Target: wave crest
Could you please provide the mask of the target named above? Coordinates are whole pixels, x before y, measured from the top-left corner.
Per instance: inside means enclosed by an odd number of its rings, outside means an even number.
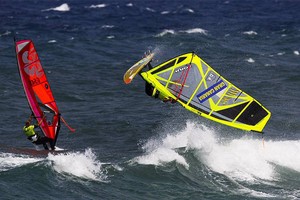
[[[192,28],[194,29],[180,30],[178,32],[179,33],[194,34],[199,34],[208,35],[208,31],[204,29],[200,28]],[[156,37],[162,37],[169,34],[172,35],[177,34],[177,32],[175,30],[170,29],[166,29],[164,30],[160,33],[155,36]]]
[[[66,3],[63,4],[57,7],[46,9],[41,11],[56,11],[65,12],[70,11],[70,8],[68,4]]]
[[[47,158],[47,159],[52,162],[48,163],[53,167],[53,169],[59,173],[72,175],[77,177],[94,180],[99,181],[105,181],[107,177],[102,168],[102,166],[101,162],[97,160],[96,156],[91,149],[86,149],[84,153],[76,152],[68,153],[56,154],[58,155],[49,154]]]
[[[251,182],[259,180],[263,180],[272,181],[277,179],[277,171],[275,166],[285,167],[300,172],[300,154],[296,153],[300,151],[300,141],[266,141],[264,147],[261,140],[257,139],[253,139],[245,137],[240,139],[235,139],[227,141],[222,141],[217,137],[217,133],[211,128],[188,121],[184,129],[176,133],[169,133],[163,137],[148,140],[142,147],[145,152],[144,154],[133,159],[132,162],[144,165],[164,165],[170,162],[175,162],[182,165],[187,169],[192,165],[204,164],[212,170],[233,179],[240,181],[247,181]],[[190,163],[186,153],[193,155],[199,163],[194,162]]]

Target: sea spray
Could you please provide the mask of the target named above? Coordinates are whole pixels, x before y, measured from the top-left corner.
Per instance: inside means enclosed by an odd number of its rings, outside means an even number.
[[[210,149],[210,143],[206,143],[212,139],[204,140],[207,138],[207,134],[201,134],[204,133],[208,130],[206,127],[202,126],[197,127],[193,122],[187,122],[186,128],[178,132],[168,134],[161,138],[156,138],[148,140],[142,147],[145,152],[145,155],[139,156],[133,159],[132,161],[141,164],[163,165],[170,162],[175,162],[182,165],[188,169],[189,165],[183,155],[181,155],[178,151],[179,148],[184,148],[188,150],[195,147],[200,148],[201,144],[197,143],[197,141],[204,141],[202,145],[205,145],[205,150]]]
[[[236,180],[251,181],[251,182],[257,180],[257,178],[262,179],[269,180],[273,180],[275,175],[274,167],[267,161],[263,158],[262,153],[263,149],[261,140],[245,139],[235,139],[224,144],[215,143],[213,147],[211,152],[207,154],[201,154],[201,161],[205,163],[214,171],[225,175]]]
[[[19,154],[19,155],[11,153],[1,153],[0,156],[0,172],[3,171],[7,171],[14,168],[29,164],[38,162],[44,159],[42,158],[34,158],[27,155],[25,155]]]
[[[149,139],[142,147],[145,153],[131,160],[139,164],[163,165],[170,162],[175,162],[182,165],[188,169],[190,165],[185,157],[178,149],[184,148],[185,152],[190,150],[199,161],[214,171],[227,176],[232,179],[252,182],[258,180],[264,180],[268,181],[277,180],[277,173],[275,169],[274,164],[279,166],[286,167],[299,172],[300,155],[296,153],[300,151],[300,141],[265,141],[265,148],[262,144],[262,141],[258,139],[253,139],[246,136],[239,139],[235,139],[223,141],[218,137],[219,133],[214,130],[203,125],[188,121],[185,128],[177,132],[172,132],[159,137]]]
[[[99,181],[105,181],[107,177],[105,172],[100,161],[98,161],[94,152],[90,149],[86,149],[84,153],[80,152],[72,152],[59,154],[55,155],[53,154],[49,154],[47,159],[49,160],[51,165],[56,172],[66,175],[66,174],[71,175],[82,178],[87,179]]]

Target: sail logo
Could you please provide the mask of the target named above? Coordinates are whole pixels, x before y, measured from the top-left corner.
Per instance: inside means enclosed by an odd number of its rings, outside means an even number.
[[[186,65],[186,66],[180,68],[176,70],[175,69],[175,73],[181,72],[188,69],[190,65]]]
[[[216,79],[216,78],[215,74],[211,73],[207,76],[206,80],[208,81],[212,81]]]
[[[42,69],[42,67],[39,62],[34,63],[34,61],[28,59],[28,51],[25,51],[22,55],[22,60],[25,65],[24,70],[27,75],[32,76],[36,75],[39,78],[44,75],[44,73]],[[33,63],[35,64],[32,64]]]
[[[220,81],[213,85],[208,88],[197,95],[197,97],[201,104],[202,103],[204,102],[221,91],[227,87],[227,86],[223,80]]]

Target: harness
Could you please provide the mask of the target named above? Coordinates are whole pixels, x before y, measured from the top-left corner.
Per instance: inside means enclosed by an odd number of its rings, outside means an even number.
[[[38,137],[36,133],[35,135],[28,137],[29,141],[30,139],[32,143],[33,141],[33,143],[37,141],[38,139]]]

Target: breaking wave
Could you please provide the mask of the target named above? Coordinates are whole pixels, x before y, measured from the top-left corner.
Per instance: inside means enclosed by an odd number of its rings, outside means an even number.
[[[240,139],[236,139],[225,142],[218,139],[217,134],[214,130],[203,125],[199,125],[192,122],[187,122],[186,127],[180,132],[170,133],[163,137],[148,140],[142,147],[144,154],[131,160],[131,162],[143,165],[149,165],[162,166],[171,162],[175,162],[183,166],[188,170],[194,163],[189,163],[184,152],[192,153],[195,158],[215,172],[222,174],[232,179],[239,181],[246,181],[254,182],[258,180],[276,181],[278,176],[275,166],[283,167],[300,172],[300,145],[300,141],[267,141],[264,146],[261,140],[244,137]]]
[[[56,11],[65,12],[70,11],[70,8],[68,4],[66,3],[63,4],[57,7],[46,9],[41,11]]]
[[[44,159],[40,158],[33,158],[27,155],[19,155],[11,153],[1,153],[0,156],[0,172],[3,171],[7,171],[14,168],[29,164],[38,162]]]
[[[92,5],[88,7],[90,8],[104,8],[108,6],[107,4],[99,4],[97,5]]]
[[[254,31],[246,31],[244,32],[243,33],[243,34],[248,35],[257,35],[258,33]]]
[[[176,31],[172,29],[166,29],[164,30],[160,33],[154,36],[157,37],[162,37],[169,34],[170,35],[172,35],[180,33],[193,34],[199,34],[208,35],[208,31],[204,29],[200,28],[195,28],[191,29],[183,30]]]
[[[200,28],[193,28],[195,29],[190,29],[182,31],[179,32],[189,33],[188,34],[198,33],[202,34],[207,35],[208,31],[204,29]]]
[[[65,153],[55,155],[51,154],[48,155],[47,159],[50,161],[49,164],[55,171],[61,174],[66,175],[70,175],[81,178],[98,181],[106,181],[107,177],[105,171],[102,167],[102,163],[101,162],[97,160],[96,156],[91,149],[86,149],[84,153],[79,152]]]

